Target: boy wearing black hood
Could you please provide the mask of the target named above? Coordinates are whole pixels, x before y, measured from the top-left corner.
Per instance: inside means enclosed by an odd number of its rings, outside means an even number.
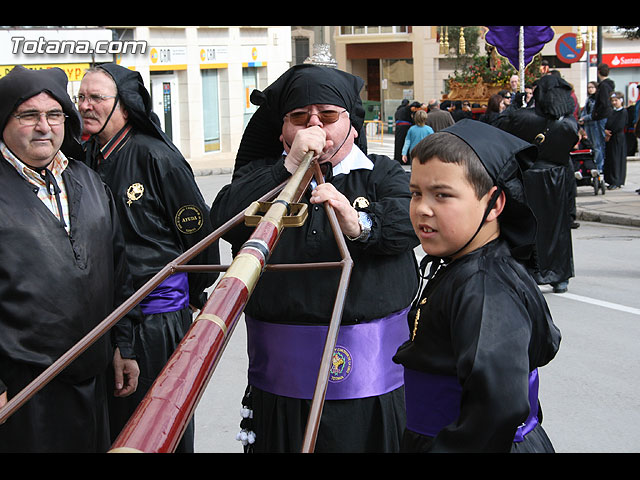
[[[538,398],[538,369],[553,359],[559,348],[560,332],[553,323],[548,307],[535,282],[527,271],[526,264],[532,261],[535,242],[536,220],[526,201],[520,166],[532,162],[532,145],[482,122],[464,120],[451,127],[427,137],[412,151],[413,159],[410,187],[412,195],[410,213],[414,229],[427,256],[422,260],[421,269],[431,264],[426,286],[416,301],[409,322],[413,335],[397,351],[393,360],[404,366],[407,421],[402,447],[407,452],[553,452],[553,447],[540,423],[542,418]]]

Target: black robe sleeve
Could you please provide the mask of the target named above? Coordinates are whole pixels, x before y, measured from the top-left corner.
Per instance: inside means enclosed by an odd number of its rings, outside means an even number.
[[[210,220],[208,207],[195,181],[192,171],[180,162],[174,162],[174,167],[163,171],[158,183],[163,195],[165,210],[168,216],[166,224],[171,225],[182,252],[186,252],[206,237],[213,231]],[[218,277],[218,273],[193,273],[188,273],[189,281],[190,304],[200,309],[204,304],[203,291],[213,284]],[[189,264],[195,265],[215,265],[220,263],[218,242],[216,242],[196,256]]]

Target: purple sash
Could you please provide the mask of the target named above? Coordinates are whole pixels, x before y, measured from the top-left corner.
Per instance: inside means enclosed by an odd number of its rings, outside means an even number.
[[[406,317],[408,308],[384,318],[360,324],[341,326],[333,355],[326,395],[327,400],[362,398],[380,395],[400,387],[403,383],[403,366],[393,363],[392,358],[398,347],[409,338],[409,329]],[[248,338],[249,367],[248,378],[250,384],[270,393],[294,398],[309,399],[313,397],[328,328],[322,325],[289,325],[264,322],[245,316]]]
[[[150,293],[140,304],[142,312],[146,315],[158,313],[171,312],[181,310],[189,305],[189,294],[188,277],[186,272],[179,272],[167,278]]]
[[[462,388],[455,376],[436,375],[405,368],[405,389],[407,416],[407,429],[427,436],[434,437],[444,428],[455,421],[459,417]],[[533,430],[538,423],[538,392],[539,382],[537,368],[529,374],[529,394],[530,412],[526,421],[518,427],[513,442],[522,442],[526,434]]]
[[[523,424],[518,427],[514,440],[514,442],[523,442],[525,435],[532,431],[538,425],[538,395],[539,385],[538,370],[534,369],[529,375],[529,395],[530,411],[529,415]]]

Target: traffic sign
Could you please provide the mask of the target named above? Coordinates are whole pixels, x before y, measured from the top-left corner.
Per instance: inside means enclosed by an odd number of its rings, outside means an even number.
[[[568,33],[561,36],[556,43],[556,54],[559,60],[565,63],[573,63],[579,61],[582,57],[585,51],[585,47],[584,43],[579,50],[577,46],[577,37],[575,33]]]

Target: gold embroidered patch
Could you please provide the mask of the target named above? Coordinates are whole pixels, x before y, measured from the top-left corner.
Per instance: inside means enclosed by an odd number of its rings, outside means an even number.
[[[128,187],[126,195],[128,199],[127,204],[131,207],[132,202],[139,200],[142,196],[144,192],[144,186],[139,183],[134,183]]]
[[[200,230],[203,224],[203,215],[199,208],[193,205],[185,205],[179,209],[175,216],[175,222],[176,226],[181,233],[188,234],[192,234]]]
[[[359,197],[354,200],[353,205],[354,208],[358,208],[362,209],[368,207],[370,203],[367,198],[363,197]]]

